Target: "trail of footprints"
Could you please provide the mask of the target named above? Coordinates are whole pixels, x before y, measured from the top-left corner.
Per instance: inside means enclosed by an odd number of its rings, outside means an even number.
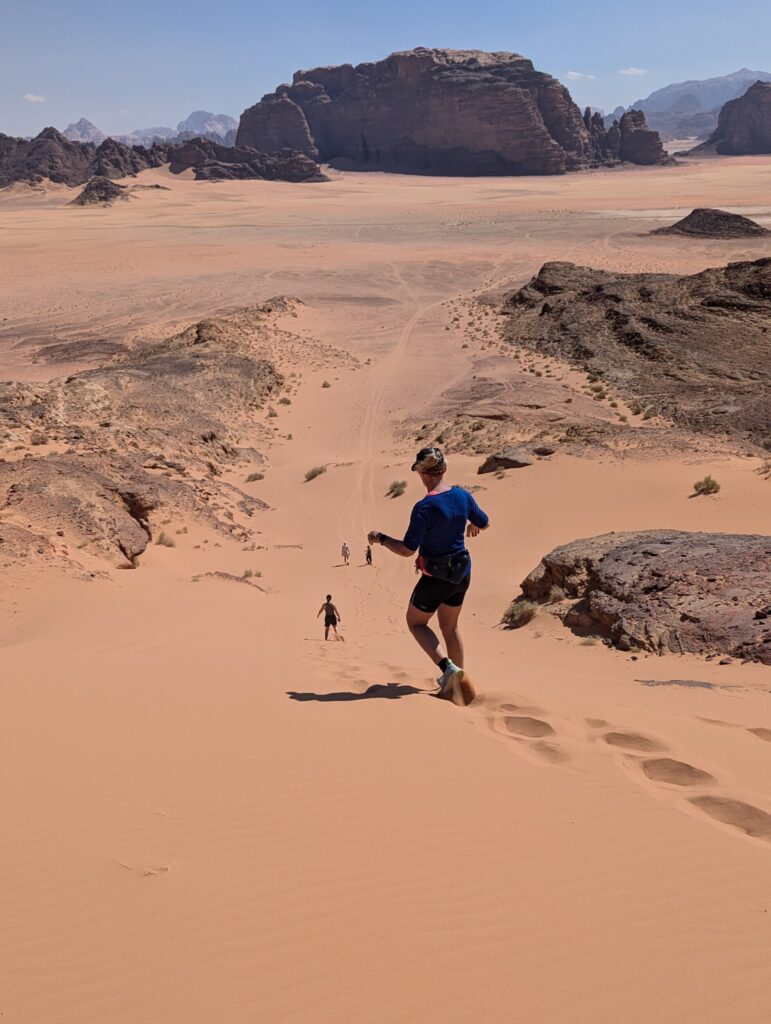
[[[670,756],[666,746],[659,741],[641,733],[613,730],[608,722],[602,719],[588,718],[584,720],[590,731],[589,738],[602,743],[620,753],[624,766],[639,773],[656,786],[669,787],[691,794],[684,797],[692,806],[716,821],[734,828],[753,838],[771,842],[771,814],[756,806],[734,798],[708,791],[719,782],[710,772]],[[559,746],[557,732],[550,722],[536,715],[543,714],[537,708],[501,703],[495,708],[490,724],[493,731],[516,741],[528,750],[552,763],[568,761],[569,755]],[[745,730],[763,741],[771,742],[771,729],[759,727]]]

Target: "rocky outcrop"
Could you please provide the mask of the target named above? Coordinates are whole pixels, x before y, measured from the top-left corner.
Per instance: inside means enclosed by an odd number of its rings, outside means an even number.
[[[771,665],[771,536],[694,533],[670,530],[655,530],[642,532],[609,534],[573,542],[550,551],[522,583],[523,596],[537,602],[553,601],[555,592],[563,592],[570,603],[556,609],[566,624],[579,631],[608,637],[621,650],[646,650],[657,654],[678,653],[720,654]]]
[[[227,147],[205,139],[198,138],[169,148],[166,152],[173,173],[179,173],[191,167],[197,180],[260,179],[296,182],[324,180],[314,159],[294,150],[284,150],[269,156],[250,147]]]
[[[94,176],[111,179],[134,176],[145,170],[171,163],[171,170],[177,173],[192,167],[198,180],[247,179],[281,180],[293,182],[324,180],[315,161],[299,152],[287,150],[269,156],[248,147],[233,148],[207,139],[198,138],[178,144],[158,143],[148,148],[141,146],[128,146],[109,137],[97,147],[90,143],[71,142],[53,128],[47,128],[32,141],[0,135],[0,187],[19,181],[37,184],[45,179],[71,186],[83,184]]]
[[[107,178],[95,175],[86,185],[76,198],[72,201],[72,205],[84,206],[91,205],[111,206],[117,200],[125,200],[129,198],[126,186],[122,186]]]
[[[44,179],[70,186],[81,184],[91,176],[95,147],[90,144],[70,141],[55,129],[49,126],[32,140],[13,138],[0,134],[0,188],[15,182],[39,183]]]
[[[725,155],[771,154],[771,82],[762,82],[758,81],[748,89],[744,95],[725,104],[720,111],[716,130],[705,145],[714,147],[718,154]]]
[[[380,62],[297,71],[291,85],[283,85],[242,114],[236,144],[255,147],[271,154],[289,146],[316,160],[427,173],[465,175],[558,174],[611,160],[597,136],[605,136],[601,120],[590,129],[567,91],[555,78],[536,70],[528,59],[512,53],[419,48],[393,54]],[[628,146],[629,153],[643,152],[647,160],[649,148]]]
[[[639,406],[638,411],[660,414],[677,425],[706,434],[721,434],[771,448],[771,365],[769,361],[769,325],[771,321],[771,258],[706,270],[695,275],[623,274],[583,267],[567,262],[546,263],[527,285],[506,297],[501,311],[510,317],[502,333],[513,345],[564,358],[590,373]]]
[[[698,208],[672,225],[654,230],[650,234],[659,235],[678,235],[691,237],[724,239],[731,238],[749,238],[762,237],[771,234],[768,230],[747,217],[712,208]]]
[[[623,114],[618,124],[619,141],[618,148],[618,156],[621,161],[641,165],[653,165],[671,163],[672,161],[665,151],[657,132],[650,130],[647,126],[644,112],[637,110],[631,110]],[[612,126],[611,132],[615,131]]]
[[[267,400],[281,389],[283,379],[265,353],[275,341],[268,313],[259,307],[221,320],[200,322],[169,339],[145,345],[99,368],[44,383],[0,383],[0,439],[12,458],[0,460],[0,506],[3,522],[46,538],[64,537],[72,555],[81,546],[120,565],[133,565],[159,527],[159,518],[177,515],[199,520],[243,540],[250,536],[246,522],[266,505],[220,479],[225,470],[259,459],[259,452],[239,447],[243,435],[255,432],[256,416]]]

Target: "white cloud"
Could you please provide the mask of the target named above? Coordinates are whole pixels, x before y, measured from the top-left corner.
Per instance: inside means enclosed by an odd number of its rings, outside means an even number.
[[[639,68],[634,66],[618,70],[618,74],[626,76],[630,76],[634,77],[639,76],[643,76],[647,74],[647,69]]]
[[[568,79],[572,80],[587,79],[593,79],[596,77],[592,74],[588,74],[580,71],[568,70],[567,75]]]
[[[28,93],[23,96],[24,101],[35,104],[43,103],[47,100],[44,96],[31,93]]]

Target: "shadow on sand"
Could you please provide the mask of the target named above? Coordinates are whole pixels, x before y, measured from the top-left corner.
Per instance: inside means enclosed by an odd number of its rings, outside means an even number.
[[[289,699],[297,701],[338,702],[371,699],[375,698],[386,699],[398,699],[409,695],[424,694],[430,692],[408,685],[393,683],[374,684],[363,692],[350,692],[346,691],[327,693],[321,693],[288,691]]]

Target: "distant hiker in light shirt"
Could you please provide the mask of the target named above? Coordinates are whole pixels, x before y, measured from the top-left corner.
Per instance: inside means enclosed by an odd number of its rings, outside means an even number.
[[[422,575],[411,595],[406,618],[410,631],[420,646],[441,671],[439,696],[451,699],[463,682],[464,652],[458,621],[471,578],[471,560],[465,545],[465,537],[473,538],[489,527],[489,519],[469,492],[458,486],[448,486],[444,481],[446,463],[442,451],[434,446],[419,450],[412,470],[418,473],[427,493],[413,508],[408,529],[402,541],[390,537],[377,530],[368,534],[369,544],[379,543],[393,553],[405,557],[413,557],[418,550],[417,565]],[[446,647],[445,652],[429,623],[435,613]]]
[[[341,555],[343,559],[344,565],[348,566],[350,555],[350,549],[345,540],[342,545],[341,551]]]

